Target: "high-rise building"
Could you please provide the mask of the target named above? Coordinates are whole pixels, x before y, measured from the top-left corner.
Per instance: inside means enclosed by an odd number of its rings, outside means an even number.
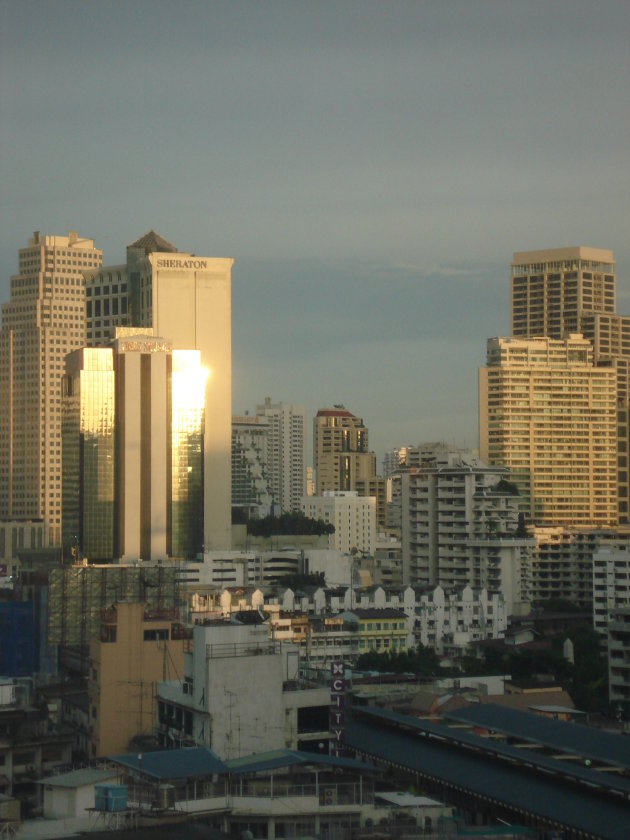
[[[102,252],[94,247],[94,241],[71,232],[66,236],[42,235],[35,231],[26,248],[19,249],[19,271],[11,279],[11,301],[2,305],[2,326],[0,333],[0,519],[42,519],[46,523],[50,545],[61,544],[62,478],[61,385],[65,355],[85,345],[86,338],[84,273],[100,267]]]
[[[518,495],[515,486],[508,482],[508,469],[489,466],[474,456],[444,450],[435,454],[434,459],[402,475],[402,537],[403,581],[413,585],[439,585],[447,590],[467,587],[502,593],[508,614],[523,612],[530,599],[528,584],[530,555],[533,542],[519,531]]]
[[[580,335],[572,335],[563,340],[544,338],[496,338],[488,340],[487,365],[479,372],[480,455],[487,463],[508,467],[521,495],[521,509],[534,524],[551,523],[575,527],[609,527],[617,524],[617,400],[616,369],[611,365],[594,366],[592,344]]]
[[[272,403],[270,398],[266,396],[264,404],[256,406],[256,415],[261,418],[265,418],[268,424],[267,449],[267,462],[268,484],[274,507],[282,511],[291,511],[300,510],[301,500],[306,493],[306,409],[302,406],[282,402]]]
[[[65,543],[76,544],[81,554],[91,559],[160,560],[169,556],[194,558],[202,549],[204,395],[206,374],[200,363],[200,351],[173,350],[171,342],[151,335],[148,329],[121,328],[111,348],[85,348],[68,355],[63,389],[64,435],[63,527]]]
[[[250,517],[266,516],[271,512],[272,496],[269,486],[268,461],[268,443],[269,423],[266,417],[246,415],[232,417],[232,507],[243,510]]]
[[[93,346],[109,341],[116,324],[153,328],[154,333],[171,341],[174,349],[193,349],[201,351],[201,365],[208,371],[205,400],[204,464],[204,544],[207,549],[228,549],[231,542],[231,275],[232,259],[204,257],[177,251],[176,247],[151,231],[127,247],[127,265],[106,267],[88,277],[86,293],[88,306],[87,329]]]
[[[358,552],[368,555],[374,555],[376,543],[376,501],[374,497],[360,497],[356,491],[324,491],[323,495],[303,497],[302,510],[310,518],[322,520],[335,526],[335,532],[329,536],[329,548],[346,554]]]
[[[616,307],[615,264],[612,251],[585,247],[569,247],[514,253],[511,269],[511,336],[526,338],[545,336],[556,339],[563,339],[574,333],[585,333],[584,316],[594,313],[614,314]]]
[[[373,496],[376,500],[377,525],[385,529],[387,520],[387,480],[376,475],[376,454],[369,450],[368,429],[364,424],[363,419],[355,416],[342,405],[337,405],[332,408],[320,409],[314,419],[313,428],[313,455],[315,474],[315,495],[320,495],[326,491],[355,491],[361,496]]]
[[[375,454],[369,451],[368,430],[361,418],[354,415],[342,405],[337,405],[332,408],[319,409],[313,423],[313,456],[315,472],[315,494],[320,495],[325,491],[345,491],[354,490],[356,478],[370,478],[376,475],[376,463]]]
[[[594,365],[614,363],[617,371],[617,390],[618,520],[623,523],[629,522],[630,478],[628,455],[630,444],[630,316],[616,315],[616,276],[613,252],[609,250],[581,247],[572,247],[515,253],[511,270],[511,323],[513,336],[524,338],[546,336],[556,339],[564,339],[579,332],[592,343]]]
[[[63,543],[91,560],[110,560],[115,557],[114,540],[115,398],[115,387],[113,350],[109,348],[94,349],[82,348],[66,356],[66,373],[62,381],[62,463],[63,467],[62,490],[62,531]]]

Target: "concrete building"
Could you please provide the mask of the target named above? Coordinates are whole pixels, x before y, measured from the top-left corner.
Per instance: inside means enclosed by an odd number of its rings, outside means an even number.
[[[474,456],[443,452],[420,468],[402,475],[402,547],[403,579],[405,583],[461,589],[466,586],[502,592],[508,614],[526,612],[530,597],[528,582],[531,541],[519,532],[518,495],[513,485],[507,482],[508,472],[505,468],[489,466]]]
[[[502,594],[498,592],[490,594],[484,589],[477,591],[468,586],[460,590],[446,591],[439,585],[434,590],[424,593],[419,597],[415,611],[414,641],[432,649],[441,655],[462,655],[471,643],[483,640],[503,638],[507,627],[507,612]]]
[[[328,537],[328,548],[351,554],[353,550],[373,556],[376,543],[376,501],[374,497],[360,497],[356,491],[324,491],[322,496],[303,497],[302,510],[310,518],[323,520],[335,526],[335,532]]]
[[[0,586],[10,578],[14,578],[18,572],[20,567],[19,554],[25,550],[44,549],[48,548],[48,529],[42,520],[31,521],[27,520],[19,520],[17,521],[0,521]]]
[[[42,235],[35,231],[26,248],[20,249],[18,274],[11,276],[11,301],[2,305],[2,326],[0,330],[0,497],[0,520],[43,520],[48,530],[49,545],[60,545],[62,508],[61,499],[62,466],[61,461],[61,381],[64,358],[70,352],[85,345],[86,338],[84,273],[101,265],[102,252],[94,247],[94,241],[71,232],[66,236]]]
[[[306,410],[304,406],[285,403],[272,403],[270,398],[266,397],[264,403],[256,407],[256,416],[267,421],[268,426],[267,447],[267,458],[268,488],[273,500],[274,508],[281,512],[300,510],[301,499],[306,493]]]
[[[86,322],[93,345],[106,343],[112,336],[115,325],[151,327],[154,334],[171,341],[174,350],[199,350],[202,366],[208,373],[205,386],[204,481],[204,545],[208,548],[229,549],[231,537],[231,275],[232,259],[204,257],[182,252],[152,231],[127,247],[126,273],[118,266],[105,267],[89,276],[87,304],[92,303],[91,315]],[[121,302],[127,294],[126,313]],[[98,298],[100,304],[98,317],[96,303]],[[109,315],[105,317],[106,301]],[[118,307],[118,316],[112,313]]]
[[[514,253],[511,282],[511,319],[513,336],[527,338],[544,335],[556,339],[568,338],[572,333],[580,333],[592,343],[594,364],[614,365],[617,373],[618,516],[621,523],[629,522],[630,474],[628,467],[628,455],[630,444],[630,316],[616,314],[616,277],[613,253],[609,250],[577,247]]]
[[[615,265],[612,251],[579,246],[514,253],[511,269],[511,335],[519,338],[546,337],[566,340],[571,334],[585,332],[584,316],[592,317],[593,313],[615,314],[616,308],[616,288]]]
[[[152,735],[156,713],[156,686],[161,679],[183,679],[184,637],[177,610],[149,610],[144,603],[119,603],[102,612],[100,635],[90,643],[90,667],[88,688],[91,730],[90,758],[128,752],[130,742],[134,737]]]
[[[332,408],[319,409],[313,423],[313,457],[315,473],[315,495],[321,495],[326,491],[357,491],[360,496],[373,496],[376,500],[376,520],[379,528],[385,528],[387,523],[387,481],[376,474],[376,457],[374,452],[369,451],[368,440],[368,430],[361,418],[355,416],[343,406],[339,405]]]
[[[596,630],[605,637],[607,633],[611,612],[618,609],[630,609],[630,546],[627,542],[625,546],[616,548],[604,547],[597,549],[593,556],[592,568],[593,576],[593,623]]]
[[[269,421],[264,417],[246,415],[232,416],[232,507],[244,511],[249,518],[265,517],[271,512],[273,496],[270,490],[268,458],[268,445]]]
[[[64,544],[77,545],[81,555],[91,559],[156,560],[170,556],[190,558],[202,550],[204,393],[207,372],[201,367],[199,351],[173,350],[170,341],[152,335],[148,328],[118,328],[112,348],[85,348],[68,356],[63,384],[63,441],[64,469],[63,480]]]
[[[106,266],[88,271],[85,275],[86,297],[86,342],[89,347],[105,346],[114,336],[116,327],[131,326],[131,309],[129,303],[129,288],[126,264]]]
[[[609,686],[609,702],[622,704],[626,711],[630,711],[630,607],[614,607],[609,612],[609,620],[607,630],[607,635]]]
[[[490,464],[507,467],[520,493],[522,510],[530,522],[561,524],[573,527],[611,527],[617,524],[617,399],[616,372],[613,366],[594,366],[592,344],[580,335],[571,335],[564,340],[544,339],[495,338],[488,341],[487,365],[479,372],[480,456]]]
[[[330,736],[328,723],[330,696],[329,688],[305,688],[299,681],[299,653],[296,645],[270,641],[267,624],[237,624],[225,622],[213,622],[194,626],[192,652],[186,654],[183,681],[163,682],[158,686],[158,738],[164,746],[208,746],[223,759],[233,759],[250,753],[280,748],[302,749],[310,743],[328,742]]]
[[[359,655],[372,651],[379,653],[404,653],[407,649],[407,616],[403,610],[391,608],[364,608],[356,607],[339,615],[348,624],[355,625],[358,642],[357,650]]]

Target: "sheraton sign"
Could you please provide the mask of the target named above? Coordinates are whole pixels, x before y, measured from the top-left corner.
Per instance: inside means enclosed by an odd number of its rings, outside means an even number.
[[[166,259],[157,259],[157,269],[207,269],[207,260],[192,258],[179,259],[177,258],[170,258]]]

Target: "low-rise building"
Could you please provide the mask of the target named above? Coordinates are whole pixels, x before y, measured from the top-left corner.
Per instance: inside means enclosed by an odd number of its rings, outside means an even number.
[[[399,653],[407,650],[407,615],[401,610],[388,608],[382,609],[370,609],[356,608],[342,613],[341,616],[348,625],[355,625],[358,641],[358,654],[366,653],[370,651]]]
[[[151,610],[143,603],[118,603],[109,609],[102,611],[100,636],[90,644],[90,667],[88,689],[90,709],[90,757],[98,757],[128,750],[131,739],[141,736],[152,735],[156,711],[155,700],[157,682],[166,678],[183,679],[183,663],[184,633],[177,610]]]
[[[167,747],[193,745],[209,747],[222,758],[233,758],[253,752],[284,747],[300,749],[313,743],[328,745],[330,693],[328,689],[307,687],[299,679],[299,647],[289,642],[279,642],[269,638],[269,629],[266,623],[242,624],[220,621],[194,626],[192,644],[185,656],[183,680],[159,683],[157,690],[158,711],[157,733],[160,744]]]

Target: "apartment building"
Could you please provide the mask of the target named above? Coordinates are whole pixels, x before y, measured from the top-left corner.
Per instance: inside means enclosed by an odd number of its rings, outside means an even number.
[[[269,476],[268,449],[269,422],[266,417],[252,416],[247,414],[232,416],[232,507],[244,511],[248,517],[264,517],[271,512],[273,496],[270,490]]]
[[[356,491],[324,491],[323,495],[302,498],[302,510],[309,518],[320,519],[335,526],[335,532],[328,537],[328,547],[346,554],[353,553],[363,553],[373,555],[376,547],[376,499],[372,497],[360,497]]]
[[[565,339],[537,338],[494,338],[487,341],[487,365],[479,371],[480,455],[487,463],[507,467],[521,497],[521,509],[534,524],[551,523],[575,527],[609,527],[617,525],[617,396],[616,371],[613,365],[594,366],[592,343],[580,335],[571,335]]]
[[[489,466],[475,456],[443,451],[419,469],[402,474],[402,545],[403,581],[412,585],[441,586],[447,589],[470,586],[502,592],[509,614],[526,610],[529,599],[529,557],[531,542],[519,529],[519,499],[516,487],[509,482],[506,468]]]
[[[256,417],[267,423],[267,444],[266,455],[268,490],[272,498],[274,508],[280,512],[300,510],[302,496],[306,495],[306,410],[304,406],[280,402],[274,403],[266,396],[264,403],[256,406]]]
[[[514,253],[511,269],[511,333],[513,337],[527,338],[544,336],[555,339],[564,339],[575,333],[585,333],[584,315],[591,318],[595,312],[613,316],[616,310],[616,286],[615,263],[612,251],[579,246]]]

